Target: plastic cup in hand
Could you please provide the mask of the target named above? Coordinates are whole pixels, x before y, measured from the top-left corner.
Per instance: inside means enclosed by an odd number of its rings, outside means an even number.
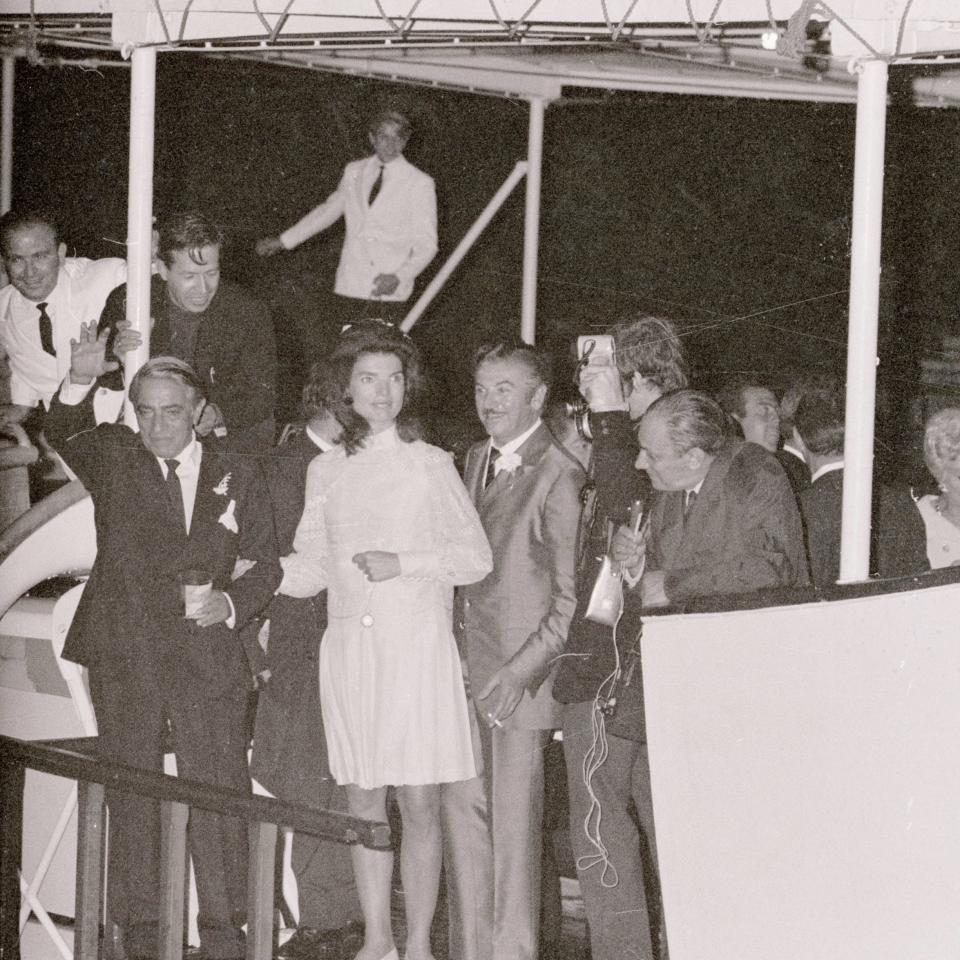
[[[179,576],[185,616],[190,616],[198,611],[212,591],[212,580],[207,572],[200,570],[188,570],[180,572]]]

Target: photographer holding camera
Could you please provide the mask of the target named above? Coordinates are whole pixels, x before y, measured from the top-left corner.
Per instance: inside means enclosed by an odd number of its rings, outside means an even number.
[[[648,496],[649,480],[633,467],[639,453],[633,427],[653,401],[667,391],[687,386],[687,376],[680,338],[670,320],[642,314],[618,323],[612,330],[612,351],[607,338],[594,337],[588,354],[581,342],[581,356],[587,355],[579,376],[579,389],[588,406],[589,433],[593,440],[589,467],[597,490],[592,512],[585,522],[585,545],[577,577],[577,607],[554,687],[554,697],[564,705],[563,729],[570,807],[570,836],[589,925],[593,960],[621,960],[626,956],[654,957],[644,880],[642,840],[628,807],[632,798],[646,842],[649,869],[656,875],[656,850],[638,652],[628,656],[641,628],[635,606],[614,628],[586,618],[593,588],[616,527],[626,522],[631,504]],[[619,688],[615,715],[605,719],[608,755],[585,783],[584,764],[595,752],[593,713],[610,694],[610,677],[616,666],[615,635],[619,645],[624,673],[635,668],[630,684]],[[595,799],[602,809],[602,838],[596,827],[584,828]],[[660,931],[657,955],[664,960],[666,947],[662,931],[662,910],[658,910]]]

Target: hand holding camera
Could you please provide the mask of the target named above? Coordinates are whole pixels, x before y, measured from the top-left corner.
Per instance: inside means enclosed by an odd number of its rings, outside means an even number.
[[[623,410],[627,409],[623,393],[621,377],[615,361],[615,348],[613,338],[608,335],[591,335],[578,337],[578,355],[580,364],[578,386],[591,411],[599,413],[614,410]]]

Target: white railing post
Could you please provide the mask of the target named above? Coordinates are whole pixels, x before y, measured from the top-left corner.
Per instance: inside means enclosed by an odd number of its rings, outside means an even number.
[[[14,105],[15,61],[13,54],[5,54],[2,58],[2,106],[0,106],[0,216],[10,210],[12,203],[13,137]]]
[[[528,164],[524,161],[518,161],[508,177],[492,197],[476,220],[404,318],[400,328],[407,333],[418,320],[481,234],[526,172]]]
[[[521,338],[528,343],[534,343],[536,331],[536,305],[540,209],[545,101],[541,98],[531,98],[530,103],[528,142],[528,161],[525,208],[521,315]]]
[[[142,47],[133,49],[131,78],[127,253],[127,294],[126,319],[143,335],[143,343],[137,350],[127,355],[125,367],[125,386],[129,386],[130,379],[149,357],[151,265],[152,261],[152,218],[156,68],[156,51],[152,48]],[[125,406],[125,423],[135,427],[135,416],[128,401]]]
[[[887,84],[888,67],[884,61],[872,60],[859,63],[856,124],[846,396],[840,582],[866,579],[869,574],[878,329],[879,286],[881,263],[882,205]]]

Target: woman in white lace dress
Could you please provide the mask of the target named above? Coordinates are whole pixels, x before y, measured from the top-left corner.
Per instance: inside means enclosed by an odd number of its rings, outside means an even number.
[[[304,513],[295,538],[294,552],[285,559],[281,593],[305,598],[327,588],[328,626],[319,652],[321,701],[331,769],[338,783],[346,784],[350,813],[366,819],[386,821],[386,787],[394,785],[403,823],[401,870],[407,911],[407,960],[430,960],[429,932],[437,896],[441,858],[439,784],[472,778],[476,773],[460,662],[452,632],[453,585],[480,581],[492,568],[490,549],[475,510],[448,454],[419,440],[412,411],[422,384],[418,352],[408,337],[377,321],[351,327],[342,337],[331,358],[339,395],[329,399],[345,431],[339,448],[314,460],[308,472]],[[397,960],[390,922],[391,853],[353,847],[354,866],[365,923],[365,942],[356,960]]]

